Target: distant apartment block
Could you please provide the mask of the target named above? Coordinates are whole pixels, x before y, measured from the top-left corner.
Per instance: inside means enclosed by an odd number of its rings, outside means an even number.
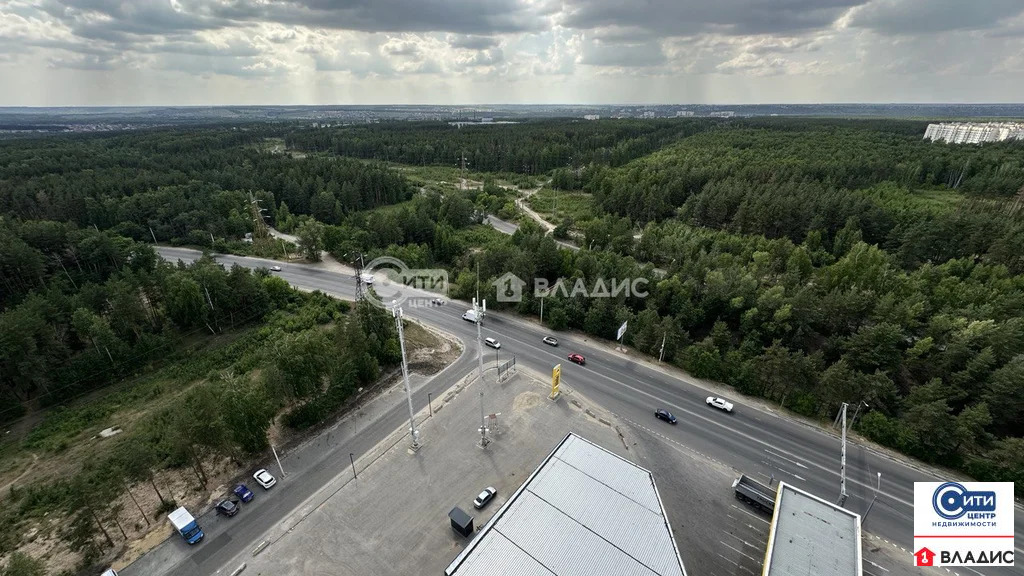
[[[600,119],[600,115],[594,114],[587,114],[582,117],[586,120],[598,120]]]
[[[1024,123],[1010,122],[994,123],[947,123],[929,124],[923,138],[933,141],[942,141],[950,143],[962,143],[975,144],[985,142],[994,142],[1012,139],[1024,139]]]
[[[675,111],[675,117],[691,117],[695,116],[693,111],[685,110]]]
[[[731,118],[735,116],[735,111],[713,111],[708,114],[708,117]]]

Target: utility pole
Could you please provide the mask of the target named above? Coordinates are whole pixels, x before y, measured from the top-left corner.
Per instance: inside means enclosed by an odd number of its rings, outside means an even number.
[[[877,482],[872,501],[870,502],[868,507],[861,519],[861,523],[863,524],[871,510],[878,496],[880,490],[881,472],[877,472]]]
[[[410,430],[412,438],[411,448],[415,451],[421,447],[418,439],[419,435],[415,425],[415,415],[411,395],[411,390],[408,373],[404,343],[404,334],[402,322],[402,310],[396,301],[392,301],[393,309],[393,314],[396,320],[399,337],[401,353],[401,362],[403,378],[406,391],[410,418]]]
[[[481,301],[474,297],[473,302],[473,308],[477,327],[478,345],[478,363],[479,373],[478,377],[480,386],[479,393],[480,401],[481,423],[480,431],[481,435],[480,448],[486,448],[489,442],[487,435],[486,418],[484,406],[484,379],[483,356],[483,350],[481,326],[481,321],[482,311],[486,311],[486,305],[484,300],[481,307]]]
[[[851,429],[854,425],[861,409],[861,407],[868,408],[870,407],[866,402],[862,400],[858,405],[852,418],[850,422]]]
[[[667,331],[663,336],[663,340],[660,348],[659,359],[659,363],[663,362],[664,350],[665,344],[667,336]]]
[[[284,470],[279,457],[273,444],[271,442],[270,446],[277,462],[278,466],[281,471],[282,477],[287,476],[286,472]]]
[[[836,505],[843,506],[847,498],[846,485],[846,447],[847,425],[847,421],[846,417],[848,404],[843,402],[840,416],[842,429],[841,444],[840,494]]]

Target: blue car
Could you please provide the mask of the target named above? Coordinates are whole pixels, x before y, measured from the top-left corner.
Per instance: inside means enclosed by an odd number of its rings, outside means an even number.
[[[252,491],[247,488],[244,484],[239,484],[234,487],[233,491],[234,495],[238,497],[242,502],[248,503],[253,499],[254,495]]]

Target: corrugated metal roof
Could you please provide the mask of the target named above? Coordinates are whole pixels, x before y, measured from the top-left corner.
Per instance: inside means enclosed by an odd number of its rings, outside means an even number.
[[[764,576],[862,576],[860,516],[845,509],[785,483],[780,483],[763,572]]]
[[[574,434],[569,434],[524,484],[492,518],[472,543],[447,567],[446,574],[460,576],[504,574],[530,574],[563,576],[604,575],[629,576],[686,576],[652,476],[649,472]]]

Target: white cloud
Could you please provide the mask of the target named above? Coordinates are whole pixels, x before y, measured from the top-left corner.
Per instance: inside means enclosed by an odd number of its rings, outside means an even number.
[[[1011,101],[1024,91],[1024,3],[1020,0],[742,0],[649,0],[641,4],[609,0],[351,0],[342,3],[326,0],[9,0],[0,7],[0,76],[27,89],[0,91],[0,105],[237,103],[241,93],[266,103],[410,102],[555,102],[974,101]]]

